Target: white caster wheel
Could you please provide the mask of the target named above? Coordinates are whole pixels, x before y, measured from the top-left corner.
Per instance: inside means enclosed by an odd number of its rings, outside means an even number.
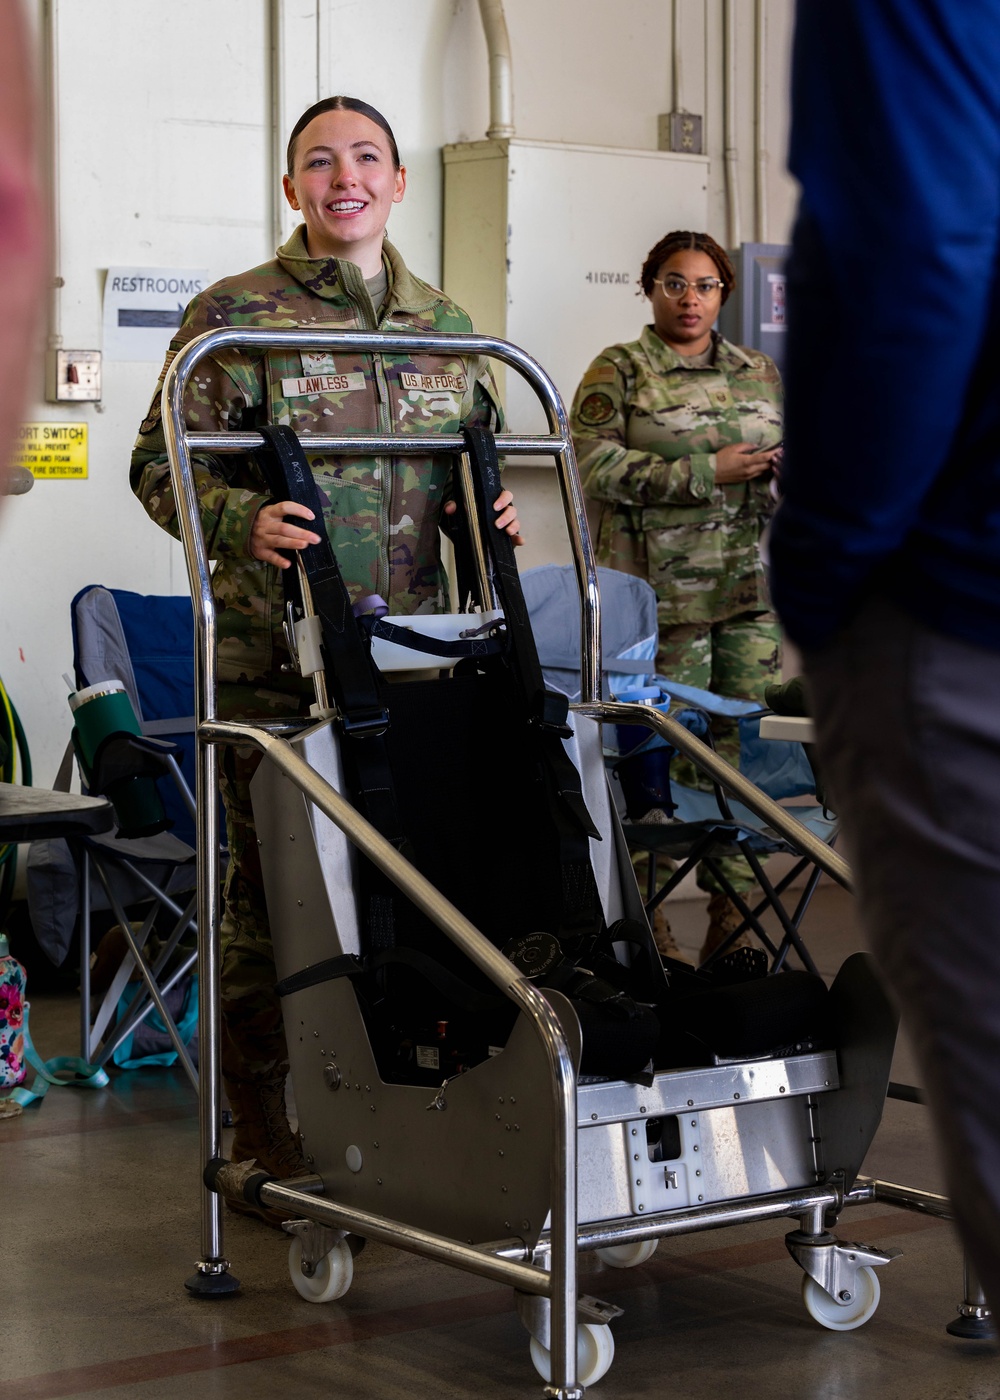
[[[597,1257],[610,1267],[621,1269],[633,1268],[646,1263],[656,1251],[659,1241],[654,1239],[600,1248],[595,1251]]]
[[[614,1342],[610,1327],[603,1324],[579,1323],[577,1327],[577,1379],[580,1386],[589,1387],[601,1379],[610,1368],[614,1355]],[[533,1336],[530,1341],[530,1352],[532,1361],[538,1373],[548,1384],[551,1380],[551,1352]]]
[[[289,1252],[289,1271],[294,1287],[304,1300],[315,1303],[325,1303],[343,1297],[350,1288],[353,1277],[353,1257],[346,1241],[340,1240],[317,1265],[312,1277],[303,1272],[301,1240],[297,1237],[292,1240]]]
[[[811,1317],[822,1326],[831,1330],[852,1330],[863,1325],[874,1315],[880,1300],[880,1283],[875,1270],[869,1266],[862,1266],[857,1272],[854,1296],[847,1304],[840,1304],[813,1279],[806,1274],[802,1281],[802,1295],[805,1306]]]

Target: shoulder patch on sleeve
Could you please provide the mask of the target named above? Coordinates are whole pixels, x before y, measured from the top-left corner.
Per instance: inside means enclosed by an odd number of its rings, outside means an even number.
[[[582,379],[580,386],[584,387],[594,384],[615,382],[616,370],[612,365],[595,365],[587,370]]]
[[[145,418],[140,426],[139,433],[140,436],[145,436],[153,432],[160,422],[161,418],[161,400],[159,394],[157,394],[150,408],[149,415]]]
[[[605,393],[598,392],[587,395],[582,401],[577,412],[577,417],[582,424],[589,426],[601,425],[614,417],[616,410],[612,399]]]

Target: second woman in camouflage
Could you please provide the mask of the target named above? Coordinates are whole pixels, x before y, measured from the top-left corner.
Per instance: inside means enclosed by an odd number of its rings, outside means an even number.
[[[762,353],[730,344],[712,326],[736,282],[727,253],[708,234],[675,230],[654,246],[641,268],[641,290],[650,300],[653,320],[635,341],[605,348],[584,374],[572,408],[572,432],[585,492],[601,508],[596,549],[600,564],[647,578],[657,592],[659,628],[658,673],[730,697],[763,700],[764,686],[778,675],[781,633],[769,605],[759,540],[774,507],[769,485],[781,455],[781,383],[775,364]],[[736,909],[703,870],[698,881],[711,895],[709,933],[701,956],[709,953],[735,925]],[[725,871],[737,889],[749,889],[753,880],[743,861],[731,861]],[[738,761],[738,738],[732,725],[716,737],[719,749],[734,763]],[[657,930],[664,951],[672,951],[665,927]]]

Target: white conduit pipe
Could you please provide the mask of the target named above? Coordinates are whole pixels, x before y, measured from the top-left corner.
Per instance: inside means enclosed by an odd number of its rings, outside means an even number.
[[[681,0],[673,0],[672,9],[672,110],[676,112],[682,112],[686,110],[683,101],[683,76],[681,50],[681,29],[680,14]]]
[[[514,136],[513,107],[512,64],[509,37],[505,19],[502,0],[478,0],[488,49],[490,81],[490,125],[486,133],[489,140]]]
[[[48,349],[59,349],[63,342],[61,330],[61,292],[64,282],[61,272],[61,198],[59,82],[59,43],[58,0],[45,0],[42,11],[46,138],[46,159],[49,188],[50,248],[51,269],[48,303]]]
[[[728,246],[730,250],[738,249],[742,240],[738,171],[738,156],[736,140],[736,0],[724,0],[724,109],[725,143],[724,158],[728,227],[727,232]]]
[[[283,69],[282,0],[268,0],[268,64],[270,120],[271,127],[270,156],[269,204],[272,246],[276,249],[283,241],[282,213],[284,201],[280,189],[285,162],[283,139],[284,108]]]
[[[755,141],[756,241],[763,243],[767,242],[768,220],[767,188],[769,156],[765,141],[767,50],[766,0],[756,0],[755,9],[756,68],[755,75],[755,111],[754,115]]]

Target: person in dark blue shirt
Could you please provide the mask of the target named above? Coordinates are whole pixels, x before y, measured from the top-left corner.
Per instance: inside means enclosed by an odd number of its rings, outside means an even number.
[[[790,165],[803,190],[789,264],[784,489],[770,544],[773,599],[789,636],[802,650],[826,775],[849,842],[867,934],[904,1011],[940,1136],[956,1218],[993,1310],[1000,1309],[1000,758],[1000,0],[799,0],[793,64],[793,118]]]

